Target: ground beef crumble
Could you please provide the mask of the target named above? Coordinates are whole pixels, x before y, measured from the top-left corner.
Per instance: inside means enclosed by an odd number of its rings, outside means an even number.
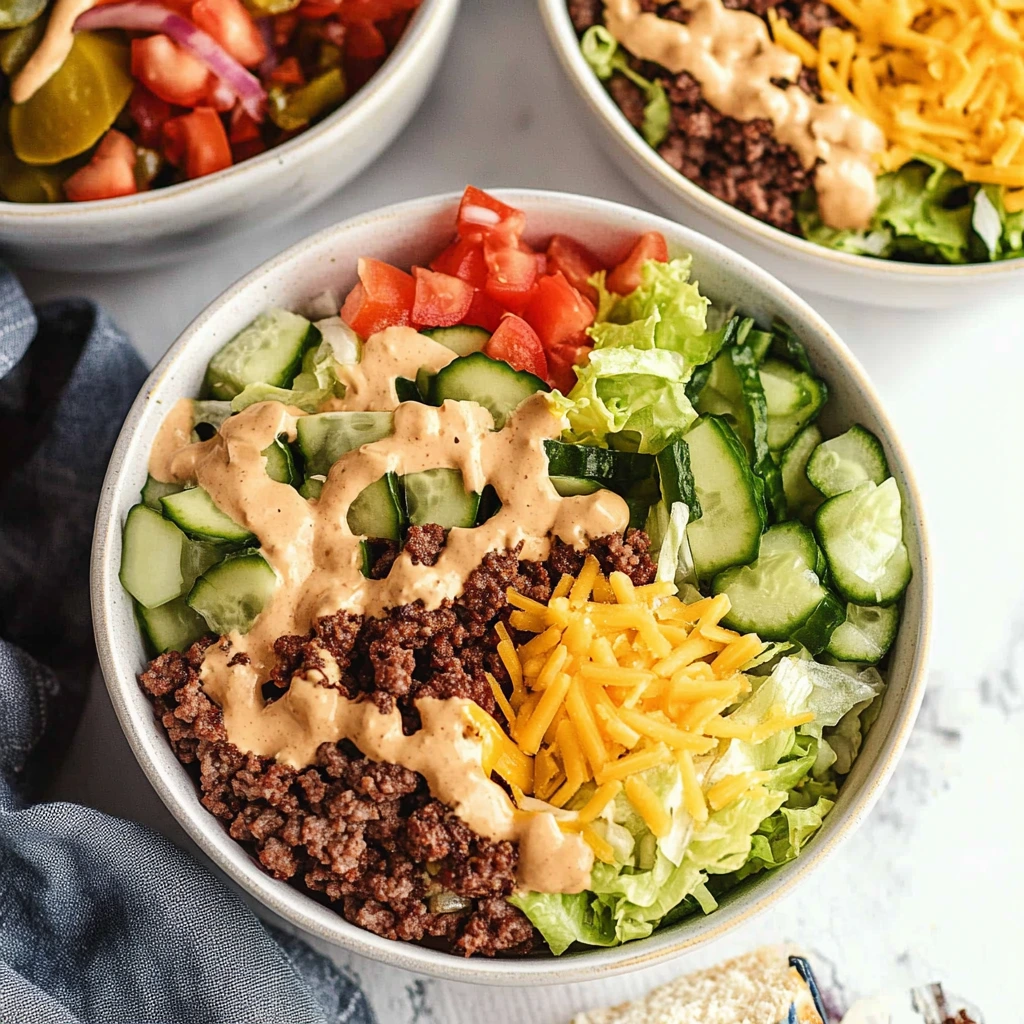
[[[518,853],[515,843],[492,842],[476,834],[430,794],[422,777],[401,767],[367,760],[348,742],[321,744],[314,764],[300,771],[238,749],[226,739],[220,709],[204,694],[198,672],[211,637],[195,644],[185,653],[172,652],[156,657],[139,677],[179,759],[195,772],[204,806],[225,823],[231,836],[249,847],[267,873],[312,892],[339,909],[347,920],[385,937],[428,943],[466,956],[523,953],[533,949],[537,937],[528,919],[505,899],[513,890]],[[490,553],[466,580],[462,596],[431,611],[418,603],[393,609],[382,619],[365,619],[342,612],[319,620],[308,635],[281,637],[274,646],[278,661],[264,692],[279,696],[295,672],[316,667],[324,648],[338,660],[344,695],[372,700],[383,712],[399,707],[407,733],[420,725],[413,701],[422,696],[471,698],[503,722],[484,674],[489,671],[507,685],[508,677],[496,653],[495,622],[509,620],[505,590],[510,586],[538,600],[546,600],[563,572],[577,573],[586,554],[555,540],[546,563],[520,561],[517,551]],[[653,581],[655,573],[647,536],[638,530],[594,540],[589,548],[605,571],[622,570],[639,586]],[[432,565],[444,544],[444,531],[435,526],[412,527],[405,548],[413,559]],[[372,571],[385,574],[399,553],[396,544],[376,552]],[[439,913],[438,897],[451,905],[454,894],[459,909]]]
[[[723,115],[702,98],[699,84],[688,74],[673,75],[658,65],[632,60],[633,68],[649,79],[660,80],[670,100],[672,120],[668,134],[658,148],[659,155],[676,170],[718,198],[735,207],[789,233],[800,234],[795,207],[798,196],[813,185],[814,168],[805,169],[795,151],[773,139],[771,122],[766,119],[742,122]],[[727,8],[749,11],[766,19],[768,8],[774,8],[798,33],[816,43],[822,29],[830,25],[848,27],[844,17],[820,0],[722,0]],[[622,75],[615,74],[606,84],[610,94],[632,125],[639,130],[643,123],[645,98],[641,89]],[[603,0],[568,0],[569,12],[578,34],[602,21]],[[689,13],[677,2],[666,3],[655,0],[639,0],[642,10],[668,19],[686,23]],[[797,84],[807,93],[821,98],[816,72],[803,69]]]

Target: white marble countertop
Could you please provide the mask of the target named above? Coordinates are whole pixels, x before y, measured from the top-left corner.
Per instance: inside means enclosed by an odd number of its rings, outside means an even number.
[[[926,496],[936,565],[937,611],[930,688],[922,716],[896,777],[866,825],[829,863],[771,913],[694,957],[621,979],[523,992],[448,984],[382,970],[360,958],[341,959],[364,982],[383,1024],[470,1022],[556,1024],[583,1008],[629,997],[666,978],[765,941],[792,940],[818,955],[826,982],[838,979],[846,997],[938,979],[982,1007],[990,1024],[1024,1020],[1017,970],[1024,945],[1024,831],[1019,768],[1024,741],[1024,477],[1020,447],[1024,342],[1024,296],[1011,296],[987,308],[904,314],[809,297],[863,360],[903,435]],[[152,364],[203,306],[247,270],[315,229],[394,201],[475,184],[532,186],[587,193],[641,206],[650,205],[611,164],[592,137],[548,46],[534,8],[524,0],[467,0],[440,76],[406,134],[361,179],[318,209],[228,250],[197,256],[178,266],[121,275],[25,274],[33,299],[82,293],[104,304]],[[98,679],[56,794],[146,822],[189,845],[147,784],[123,739]]]

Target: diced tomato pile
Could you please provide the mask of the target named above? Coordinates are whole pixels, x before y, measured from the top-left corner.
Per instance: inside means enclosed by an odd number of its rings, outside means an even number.
[[[256,76],[268,96],[262,110],[251,110],[204,62],[163,33],[131,38],[131,72],[136,84],[127,108],[129,127],[109,131],[86,164],[65,182],[65,196],[72,201],[107,199],[214,173],[286,141],[338,106],[370,78],[396,44],[419,0],[298,0],[245,6],[238,0],[154,0],[211,37],[235,62]],[[265,6],[285,13],[251,14]],[[98,0],[102,6],[115,6],[120,0]]]
[[[595,320],[597,292],[587,281],[596,272],[606,269],[608,289],[624,295],[639,286],[639,269],[646,260],[668,260],[667,246],[663,235],[653,231],[639,237],[620,262],[608,265],[573,237],[557,234],[551,237],[544,252],[536,251],[522,239],[527,220],[523,212],[470,185],[464,194],[458,210],[455,239],[425,267],[414,267],[410,273],[369,257],[358,261],[358,282],[345,299],[340,316],[363,338],[388,327],[410,325],[418,329],[462,325],[480,326],[492,334],[483,352],[520,370],[532,372],[566,394],[577,382],[573,367],[585,363],[593,344],[586,332]]]

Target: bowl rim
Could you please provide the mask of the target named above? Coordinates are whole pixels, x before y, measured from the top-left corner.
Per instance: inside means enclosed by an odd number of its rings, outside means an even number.
[[[320,122],[283,143],[207,176],[117,198],[85,202],[21,203],[0,200],[0,216],[5,224],[14,227],[69,221],[74,227],[88,228],[91,221],[129,211],[134,216],[163,217],[171,212],[167,207],[178,200],[197,201],[197,194],[203,201],[247,189],[257,178],[266,179],[297,159],[315,159],[352,125],[360,119],[371,118],[383,107],[389,104],[395,92],[403,88],[408,71],[427,55],[436,35],[461,0],[422,0],[395,47],[378,70],[353,96]]]
[[[764,270],[719,243],[657,215],[619,203],[561,192],[525,189],[493,189],[502,200],[528,209],[548,204],[598,221],[607,215],[629,216],[649,230],[667,231],[681,247],[700,251],[707,260],[735,262],[761,294],[768,294],[808,322],[877,417],[904,482],[906,513],[916,525],[921,611],[917,641],[900,709],[875,763],[836,824],[796,859],[680,933],[670,929],[626,945],[554,957],[513,960],[464,959],[409,943],[382,938],[347,922],[339,913],[262,871],[251,857],[198,802],[194,785],[174,758],[162,729],[156,729],[148,700],[141,711],[135,673],[119,671],[112,627],[113,599],[120,589],[114,554],[119,549],[120,519],[113,514],[124,492],[128,453],[137,427],[165,377],[178,365],[189,362],[189,349],[211,321],[242,292],[271,277],[295,259],[330,244],[335,236],[372,224],[379,232],[401,224],[408,213],[425,214],[457,207],[459,192],[411,200],[359,215],[325,229],[292,246],[247,274],[210,303],[177,338],[143,385],[122,426],[105,475],[97,511],[90,570],[94,635],[102,673],[117,717],[136,758],[163,803],[208,858],[240,889],[304,934],[395,967],[450,980],[486,984],[549,984],[591,980],[649,966],[701,947],[771,907],[828,858],[859,827],[882,792],[903,751],[923,699],[933,606],[931,559],[922,499],[907,457],[881,399],[854,355],[823,319],[806,302]]]
[[[671,167],[635,130],[583,58],[565,0],[538,0],[539,9],[551,44],[565,72],[589,108],[614,136],[617,142],[654,181],[680,196],[688,203],[752,241],[768,247],[779,256],[798,256],[805,262],[824,260],[838,269],[890,274],[911,280],[943,281],[968,277],[1000,278],[1024,270],[1024,257],[1001,261],[949,265],[912,263],[842,252],[787,233],[752,216],[713,195]]]

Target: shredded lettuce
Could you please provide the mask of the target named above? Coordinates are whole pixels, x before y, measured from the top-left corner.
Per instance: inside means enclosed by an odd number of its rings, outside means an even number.
[[[631,68],[625,55],[619,48],[618,42],[604,26],[596,25],[588,29],[581,41],[581,53],[601,80],[608,80],[616,73],[621,74],[641,89],[645,96],[645,105],[641,133],[648,144],[653,148],[657,148],[667,136],[671,122],[671,108],[665,89],[659,81],[652,81],[645,78]]]

